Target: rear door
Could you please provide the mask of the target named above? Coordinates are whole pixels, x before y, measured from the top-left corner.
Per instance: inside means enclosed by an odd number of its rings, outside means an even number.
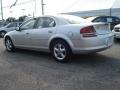
[[[39,18],[36,25],[36,29],[31,32],[30,35],[32,43],[32,46],[35,48],[39,48],[44,49],[48,48],[48,41],[50,37],[54,34],[55,34],[56,28],[56,23],[54,19],[50,17],[43,17]]]

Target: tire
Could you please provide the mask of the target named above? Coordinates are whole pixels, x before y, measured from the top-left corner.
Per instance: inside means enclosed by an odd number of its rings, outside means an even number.
[[[70,47],[69,46],[65,41],[61,40],[56,40],[58,41],[53,42],[51,46],[51,52],[56,61],[63,63],[70,61],[71,55],[72,57],[72,52]]]
[[[8,36],[5,40],[5,45],[6,49],[8,52],[12,52],[15,51],[15,46],[14,46],[12,41]]]
[[[1,31],[0,33],[0,37],[2,37],[3,38],[6,33],[5,31]]]

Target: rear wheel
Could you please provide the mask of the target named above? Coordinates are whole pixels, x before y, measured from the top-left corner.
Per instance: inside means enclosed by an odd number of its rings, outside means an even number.
[[[5,39],[5,46],[7,51],[11,52],[15,51],[15,48],[13,44],[11,39],[8,37]]]
[[[5,36],[6,32],[5,31],[1,31],[0,34],[1,37],[3,38]]]
[[[58,41],[53,42],[51,46],[52,46],[51,51],[53,55],[56,60],[56,61],[61,62],[68,62],[70,59],[72,54],[71,50],[69,46],[65,41],[61,40],[56,40]]]

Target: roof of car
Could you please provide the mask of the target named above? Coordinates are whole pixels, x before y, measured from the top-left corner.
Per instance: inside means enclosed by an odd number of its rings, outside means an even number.
[[[100,16],[93,16],[95,17],[91,17],[85,18],[89,21],[91,21]]]

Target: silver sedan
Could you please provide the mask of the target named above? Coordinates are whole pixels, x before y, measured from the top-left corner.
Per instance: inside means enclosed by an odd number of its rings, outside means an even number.
[[[120,24],[116,25],[112,31],[114,33],[114,37],[117,39],[120,39]]]
[[[17,29],[6,34],[4,38],[5,46],[8,52],[9,51],[15,51],[16,48],[19,48],[36,50],[48,52],[51,52],[56,60],[60,62],[65,62],[69,61],[72,54],[80,54],[93,53],[104,50],[108,48],[112,45],[113,41],[113,34],[109,29],[108,25],[100,23],[95,23],[89,22],[82,18],[70,15],[58,15],[54,16],[43,16],[38,18],[34,18],[29,20],[25,22],[18,28]]]

